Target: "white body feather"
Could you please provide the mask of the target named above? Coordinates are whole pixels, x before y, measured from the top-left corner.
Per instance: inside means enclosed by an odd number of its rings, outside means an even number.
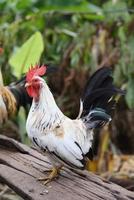
[[[71,164],[74,166],[79,167],[83,167],[83,165],[81,161],[91,147],[92,143],[92,131],[89,132],[84,124],[81,119],[78,119],[72,120],[65,116],[61,111],[56,104],[52,94],[49,89],[46,83],[44,82],[41,89],[40,94],[39,101],[37,102],[33,99],[32,105],[29,113],[26,125],[26,130],[27,128],[28,135],[34,142],[34,144],[36,139],[36,144],[42,149],[44,149],[50,152],[58,157],[60,157],[62,161],[65,161],[65,163]],[[56,160],[59,162],[60,158]]]

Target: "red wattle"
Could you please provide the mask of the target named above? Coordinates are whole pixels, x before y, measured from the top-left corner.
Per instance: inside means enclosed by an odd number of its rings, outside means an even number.
[[[39,89],[32,86],[30,86],[26,88],[28,95],[33,98],[37,98],[39,95]]]

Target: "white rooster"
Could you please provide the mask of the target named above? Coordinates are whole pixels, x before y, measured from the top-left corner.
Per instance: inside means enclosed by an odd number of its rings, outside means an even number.
[[[68,165],[72,167],[80,169],[84,169],[88,160],[92,157],[92,153],[91,148],[92,148],[93,132],[95,128],[101,127],[111,120],[111,113],[115,106],[114,96],[122,91],[115,88],[112,83],[113,81],[110,68],[105,67],[98,70],[89,80],[86,87],[80,102],[81,102],[80,110],[78,118],[73,120],[64,115],[58,107],[50,90],[44,79],[40,77],[46,74],[47,66],[36,66],[28,71],[26,77],[26,85],[25,85],[28,95],[33,98],[32,104],[27,120],[26,127],[28,135],[35,145],[46,151],[53,165],[53,169],[50,175],[46,178],[45,184],[52,180],[55,176],[56,177],[59,170],[63,165]]]

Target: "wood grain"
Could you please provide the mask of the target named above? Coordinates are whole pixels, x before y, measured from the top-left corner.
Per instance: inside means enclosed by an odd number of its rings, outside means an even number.
[[[5,183],[10,187],[23,198],[26,200],[63,200],[61,199],[70,200],[87,200],[85,199],[94,200],[134,200],[134,192],[129,191],[125,189],[120,186],[102,179],[94,174],[88,172],[84,172],[85,177],[75,173],[73,170],[67,169],[62,170],[60,175],[57,179],[45,186],[37,180],[40,177],[46,176],[49,174],[45,170],[51,169],[51,165],[46,157],[40,153],[35,150],[24,145],[12,139],[2,136],[0,136],[0,181]]]

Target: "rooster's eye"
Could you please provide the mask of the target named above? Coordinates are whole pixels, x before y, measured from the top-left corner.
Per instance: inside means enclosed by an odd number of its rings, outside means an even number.
[[[38,79],[34,79],[35,84],[37,81],[38,83]]]

